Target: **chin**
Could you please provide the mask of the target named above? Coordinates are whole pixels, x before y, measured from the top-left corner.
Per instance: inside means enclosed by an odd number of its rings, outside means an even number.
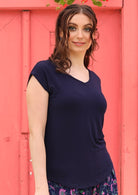
[[[72,49],[70,50],[72,54],[73,53],[81,53],[79,52],[83,53],[86,53],[87,49],[83,49],[79,48],[81,49]]]

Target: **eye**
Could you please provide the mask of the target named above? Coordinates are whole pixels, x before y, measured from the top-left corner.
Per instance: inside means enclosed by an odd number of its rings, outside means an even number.
[[[76,27],[72,26],[70,26],[68,27],[69,31],[75,31],[76,29]]]
[[[87,32],[91,32],[92,30],[92,28],[88,27],[87,27],[83,29]]]

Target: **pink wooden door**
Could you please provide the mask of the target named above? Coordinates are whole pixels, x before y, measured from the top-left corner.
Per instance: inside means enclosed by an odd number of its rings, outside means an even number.
[[[0,0],[0,60],[1,68],[0,77],[1,93],[0,102],[1,106],[0,115],[1,123],[0,146],[0,194],[9,195],[34,195],[34,179],[29,151],[28,138],[28,129],[26,103],[25,92],[27,79],[30,71],[35,64],[40,60],[47,59],[54,47],[54,30],[56,18],[58,13],[55,9],[55,5],[49,0],[51,7],[46,7],[47,1],[34,0],[26,1],[8,1],[4,2]],[[99,49],[95,53],[95,63],[89,68],[94,70],[100,77],[102,81],[102,90],[107,100],[107,111],[105,115],[104,130],[105,138],[107,143],[107,147],[111,155],[116,171],[119,187],[120,195],[137,195],[137,161],[136,156],[137,150],[136,146],[137,126],[137,118],[126,114],[126,111],[130,110],[129,104],[131,99],[129,92],[134,96],[133,109],[136,116],[137,95],[135,91],[131,91],[131,84],[136,85],[137,79],[136,71],[138,66],[136,64],[130,72],[124,59],[127,55],[124,37],[129,38],[127,25],[126,21],[129,5],[129,0],[125,6],[121,0],[111,0],[102,8],[93,7],[97,15],[98,21],[98,28],[100,33],[99,42]],[[125,127],[126,123],[129,127],[133,122],[133,127],[132,131],[133,137],[128,132],[129,128]],[[132,76],[129,84],[126,86],[126,79],[129,72]],[[131,36],[132,47],[137,49],[134,42]],[[130,172],[127,167],[133,165]],[[87,3],[91,6],[91,0]],[[131,53],[128,59],[128,62],[131,58]],[[127,87],[129,87],[129,91],[127,94]],[[133,12],[128,11],[130,15]],[[137,59],[133,61],[135,64]],[[134,4],[131,9],[135,7]],[[137,57],[136,54],[133,59]]]

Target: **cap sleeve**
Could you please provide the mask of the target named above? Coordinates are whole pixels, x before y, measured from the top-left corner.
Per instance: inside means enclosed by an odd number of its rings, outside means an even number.
[[[27,86],[32,75],[36,78],[43,88],[49,93],[49,89],[47,75],[46,63],[43,61],[41,61],[37,63],[33,68],[30,73],[27,84]]]

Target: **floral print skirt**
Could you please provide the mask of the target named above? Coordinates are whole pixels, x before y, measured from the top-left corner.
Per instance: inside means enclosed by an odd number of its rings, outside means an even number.
[[[48,181],[48,184],[50,195],[118,195],[117,182],[117,181],[114,169],[112,169],[111,174],[107,177],[105,181],[95,186],[87,188],[82,189],[74,188],[65,187],[60,184],[58,184],[52,181]]]

